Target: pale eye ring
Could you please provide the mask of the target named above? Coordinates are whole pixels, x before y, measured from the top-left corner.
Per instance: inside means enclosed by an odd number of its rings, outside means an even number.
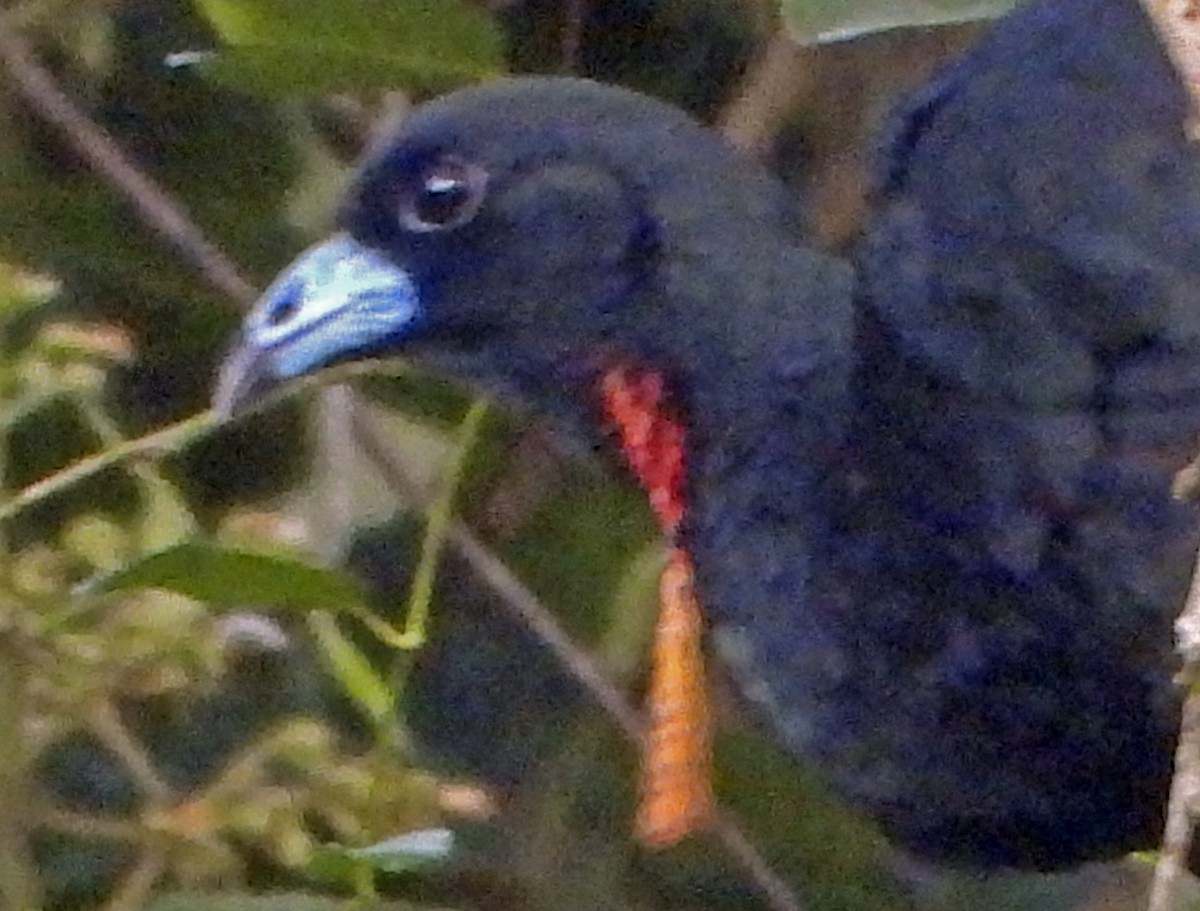
[[[421,233],[429,233],[456,228],[470,221],[478,211],[484,199],[487,181],[486,172],[478,166],[451,156],[445,156],[436,160],[423,170],[417,179],[402,192],[399,204],[399,221],[406,230]]]

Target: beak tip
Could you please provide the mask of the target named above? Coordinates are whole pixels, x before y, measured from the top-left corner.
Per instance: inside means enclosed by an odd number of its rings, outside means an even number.
[[[262,349],[242,340],[220,365],[211,407],[216,421],[223,423],[240,416],[250,410],[278,382],[269,368],[269,362]]]

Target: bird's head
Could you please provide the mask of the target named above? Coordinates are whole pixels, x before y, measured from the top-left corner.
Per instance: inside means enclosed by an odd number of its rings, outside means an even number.
[[[662,355],[654,350],[671,326],[691,318],[688,290],[700,284],[718,300],[723,276],[754,268],[745,256],[730,256],[731,235],[744,244],[747,227],[767,223],[777,232],[781,219],[777,187],[679,110],[629,91],[574,79],[529,78],[504,80],[456,93],[419,108],[369,150],[342,205],[339,233],[305,253],[277,279],[247,319],[235,353],[227,360],[217,396],[218,412],[237,411],[280,382],[347,360],[402,351],[455,374],[520,393],[527,380],[568,382],[608,345],[647,349],[615,352],[635,359]]]

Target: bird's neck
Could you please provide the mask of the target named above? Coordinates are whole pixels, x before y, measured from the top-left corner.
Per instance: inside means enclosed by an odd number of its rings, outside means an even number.
[[[848,309],[799,314],[785,305],[746,311],[732,307],[691,320],[685,342],[659,358],[645,355],[653,346],[610,352],[597,363],[588,388],[607,430],[634,477],[639,481],[665,535],[690,549],[710,547],[716,528],[733,533],[763,519],[788,525],[792,534],[810,528],[813,540],[822,537],[848,466],[844,457],[846,429],[850,417],[851,319]],[[798,564],[812,554],[796,554]]]

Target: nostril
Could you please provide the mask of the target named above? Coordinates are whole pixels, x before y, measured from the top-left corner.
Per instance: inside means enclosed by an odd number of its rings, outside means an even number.
[[[267,322],[272,327],[278,327],[292,319],[298,310],[299,306],[295,298],[286,298],[279,301],[267,314]]]

